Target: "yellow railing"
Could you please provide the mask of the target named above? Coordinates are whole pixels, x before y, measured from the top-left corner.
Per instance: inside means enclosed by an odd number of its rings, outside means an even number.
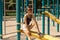
[[[42,36],[38,34],[38,32],[33,31],[29,31],[31,32],[31,36],[37,38],[37,40],[39,39],[40,40],[60,40],[59,38],[53,37],[49,35],[44,35]],[[25,33],[23,31],[23,30],[18,31],[20,30],[16,31],[19,32]]]
[[[50,13],[51,12],[45,11],[44,14],[49,17],[49,18],[53,20],[59,24],[60,24],[60,20]]]

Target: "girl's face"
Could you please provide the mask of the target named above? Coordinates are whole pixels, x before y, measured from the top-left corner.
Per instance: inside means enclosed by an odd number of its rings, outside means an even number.
[[[30,14],[32,14],[32,9],[30,7],[28,10],[29,15]]]

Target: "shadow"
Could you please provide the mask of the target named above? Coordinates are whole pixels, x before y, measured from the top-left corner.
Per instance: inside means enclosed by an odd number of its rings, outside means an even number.
[[[60,37],[60,35],[55,35],[55,37]]]

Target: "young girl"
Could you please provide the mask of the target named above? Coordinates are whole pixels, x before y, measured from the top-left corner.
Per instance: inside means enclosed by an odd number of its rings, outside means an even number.
[[[38,26],[35,18],[32,11],[32,8],[30,6],[27,8],[27,12],[24,17],[24,25],[22,27],[23,30],[26,35],[27,35],[28,39],[28,40],[32,40],[30,34],[30,29],[32,29],[34,25],[35,25]],[[35,24],[34,23],[33,25],[32,19],[35,23]]]

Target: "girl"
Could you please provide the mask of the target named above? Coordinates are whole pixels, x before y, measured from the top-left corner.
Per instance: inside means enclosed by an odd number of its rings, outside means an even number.
[[[38,26],[35,18],[33,14],[31,6],[30,5],[27,9],[27,12],[24,17],[24,25],[22,27],[23,30],[26,35],[27,35],[28,39],[28,40],[32,40],[30,34],[30,28],[31,30],[36,23],[36,26]],[[35,23],[33,25],[32,19]]]

